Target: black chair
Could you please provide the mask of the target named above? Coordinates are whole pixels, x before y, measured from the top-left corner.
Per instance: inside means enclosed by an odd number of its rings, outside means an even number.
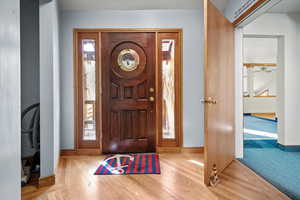
[[[21,132],[21,156],[22,160],[21,183],[23,187],[33,178],[32,174],[33,170],[35,175],[39,177],[39,170],[40,160],[39,156],[40,150],[40,104],[38,103],[30,106],[23,111],[21,115],[21,123],[22,127]]]
[[[22,159],[33,157],[40,149],[40,104],[38,103],[30,106],[23,111],[21,115],[22,124],[21,145],[21,151]]]

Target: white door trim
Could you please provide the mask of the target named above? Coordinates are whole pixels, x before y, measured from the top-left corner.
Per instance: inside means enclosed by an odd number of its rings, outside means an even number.
[[[243,148],[244,144],[243,137],[243,28],[238,28],[238,26],[235,30],[235,154],[236,158],[243,158]]]

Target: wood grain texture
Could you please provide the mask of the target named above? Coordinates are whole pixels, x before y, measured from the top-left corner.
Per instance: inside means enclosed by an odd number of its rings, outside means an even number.
[[[74,95],[75,123],[75,143],[76,149],[83,148],[91,148],[100,149],[100,129],[101,127],[97,124],[101,123],[100,117],[100,113],[98,108],[100,107],[100,99],[97,91],[96,94],[96,101],[95,105],[96,109],[95,114],[96,114],[95,118],[96,124],[96,140],[83,140],[84,130],[84,112],[83,110],[85,102],[84,101],[84,94],[83,90],[84,86],[84,67],[82,62],[83,58],[83,40],[90,39],[95,41],[95,51],[96,57],[95,55],[96,69],[96,80],[98,84],[100,69],[99,63],[100,61],[100,52],[99,33],[95,32],[85,32],[83,33],[74,34],[74,63],[75,61],[74,68]],[[96,90],[99,91],[100,86],[96,83]]]
[[[278,96],[274,96],[268,95],[270,96],[255,96],[251,98],[276,98]],[[246,96],[246,98],[247,98],[247,97]]]
[[[83,32],[118,32],[116,33],[123,32],[132,32],[136,33],[140,32],[157,33],[164,33],[181,32],[182,30],[183,29],[175,28],[105,28],[101,29],[93,28],[86,28],[84,29],[76,28],[72,30],[76,33]]]
[[[157,147],[156,150],[157,153],[179,153],[181,152],[181,148],[179,147]]]
[[[155,91],[162,87],[158,85],[158,64],[157,60],[158,54],[157,38],[159,33],[169,33],[178,34],[178,42],[180,42],[177,58],[182,57],[182,49],[183,33],[182,29],[174,28],[169,28],[165,29],[157,28],[122,29],[114,29],[106,28],[104,29],[73,29],[74,46],[73,50],[74,60],[74,109],[75,113],[74,118],[75,123],[74,126],[75,133],[74,142],[75,145],[74,150],[84,148],[89,149],[93,148],[98,149],[102,152],[102,118],[101,120],[102,106],[101,108],[103,94],[101,85],[102,81],[102,65],[101,67],[102,59],[101,55],[102,53],[102,46],[101,42],[103,33],[151,33],[155,34],[155,56],[156,60],[155,65],[156,78],[155,83]],[[91,142],[83,142],[89,144],[82,144],[82,134],[81,132],[82,128],[82,117],[80,112],[82,101],[80,96],[81,96],[82,91],[80,91],[81,86],[80,67],[81,69],[80,62],[81,61],[80,54],[80,39],[84,38],[84,36],[95,38],[97,44],[97,61],[99,62],[97,70],[97,91],[101,91],[96,93],[97,97],[96,106],[99,109],[96,109],[97,133],[97,141]],[[183,61],[179,59],[178,63],[179,67],[176,75],[177,79],[176,83],[178,92],[176,92],[177,104],[176,108],[177,110],[177,117],[179,122],[177,124],[179,132],[178,135],[179,140],[176,145],[182,146],[182,93],[182,67]],[[140,97],[147,98],[147,91],[144,90],[143,84],[140,84],[136,93],[132,94],[129,88],[124,89],[125,97],[129,97],[137,93]],[[159,127],[156,125],[155,136],[155,143],[158,144],[157,138],[158,138]],[[112,90],[114,96],[119,96],[117,87]],[[73,150],[69,151],[62,151],[63,154],[74,154]],[[155,92],[156,101],[159,99],[157,92]],[[159,112],[155,112],[157,113],[156,117],[158,118]]]
[[[51,175],[53,176],[43,177],[45,178],[40,178],[38,182],[38,187],[40,188],[54,185],[55,183],[55,175]]]
[[[102,34],[102,49],[102,90],[105,95],[102,96],[102,145],[104,153],[117,153],[140,152],[155,152],[155,136],[156,98],[152,101],[148,100],[155,95],[148,90],[155,87],[155,33],[128,33],[106,32]],[[136,69],[131,71],[125,71],[121,69],[117,61],[120,54],[125,49],[130,49],[138,55],[139,59],[139,63]]]
[[[250,115],[254,116],[268,119],[275,120],[276,118],[276,113],[253,113]]]
[[[235,143],[234,124],[234,79],[234,27],[213,4],[209,0],[205,0],[204,6],[205,42],[205,99],[216,101],[216,103],[205,103],[205,123],[205,169],[204,182],[208,185],[214,166],[216,166],[217,171],[221,172],[231,163],[234,158]]]
[[[160,111],[157,116],[158,136],[158,147],[181,147],[183,142],[182,125],[182,38],[182,31],[178,32],[166,33],[157,33],[157,52],[158,50],[157,61],[158,75],[157,80],[158,84],[157,92],[158,106],[157,110]],[[163,91],[162,87],[163,83],[163,72],[162,74],[163,66],[162,64],[163,60],[162,41],[165,40],[174,40],[175,44],[175,59],[174,68],[175,66],[174,75],[174,79],[175,85],[174,83],[175,101],[174,105],[175,129],[175,139],[164,139],[163,136]]]
[[[203,153],[204,151],[204,147],[157,147],[156,150],[157,153],[181,153],[179,152],[186,153]],[[100,150],[94,149],[81,149],[75,150],[69,149],[67,150],[61,150],[61,156],[66,156],[85,155],[99,155],[101,154]]]
[[[268,67],[275,67],[278,65],[274,63],[244,63],[243,65],[247,67],[253,67],[257,66]]]
[[[228,200],[287,200],[288,198],[262,179],[258,177],[252,172],[241,164],[235,161],[227,168],[221,176],[221,183],[215,188],[206,187],[203,182],[203,154],[196,153],[184,154],[176,154],[160,154],[161,171],[161,175],[142,175],[108,176],[97,176],[93,175],[100,162],[106,156],[69,156],[61,157],[56,176],[56,185],[49,187],[44,187],[39,189],[33,186],[26,187],[22,189],[22,200],[97,200],[101,199],[110,200],[137,200],[141,199],[146,200],[156,200],[160,199],[165,200],[173,199],[192,200],[196,199],[211,200],[223,199]]]
[[[204,153],[204,147],[182,147],[181,150],[182,153]]]
[[[89,149],[83,148],[85,149],[79,149],[73,150],[75,149],[69,149],[61,150],[60,155],[62,156],[66,156],[83,155],[87,155],[85,156],[92,155],[100,155],[102,153],[101,149]]]
[[[77,155],[77,154],[76,150],[72,149],[64,149],[60,151],[60,156],[64,156]]]

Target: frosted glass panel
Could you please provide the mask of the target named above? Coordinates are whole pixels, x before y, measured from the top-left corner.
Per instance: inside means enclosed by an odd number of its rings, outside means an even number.
[[[96,103],[96,52],[95,50],[96,40],[86,39],[82,41],[83,50],[82,54],[83,72],[82,70],[83,76],[83,128],[83,140],[96,140],[96,124],[95,115],[96,107],[95,109]]]
[[[175,40],[162,40],[162,75],[162,99],[163,97],[162,105],[163,117],[162,115],[163,133],[163,139],[175,139],[175,116],[174,112],[175,106]]]

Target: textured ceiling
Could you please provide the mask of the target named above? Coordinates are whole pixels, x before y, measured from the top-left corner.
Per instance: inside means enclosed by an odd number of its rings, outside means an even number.
[[[129,1],[121,0],[58,0],[60,9],[63,10],[86,10],[84,11],[93,10],[109,9],[114,10],[133,10],[154,9],[196,9],[202,8],[202,4],[203,4],[201,0],[127,0]],[[212,0],[217,7],[222,10],[226,7],[228,0]]]
[[[268,12],[275,13],[300,13],[300,0],[283,0],[269,10]]]

